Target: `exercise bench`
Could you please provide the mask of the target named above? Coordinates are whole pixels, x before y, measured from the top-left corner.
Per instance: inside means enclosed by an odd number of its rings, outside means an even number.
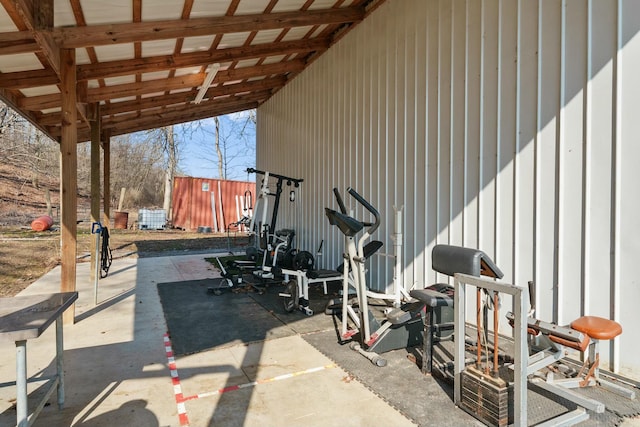
[[[453,287],[447,284],[435,284],[423,289],[415,289],[410,292],[410,296],[426,304],[426,312],[423,320],[424,326],[422,373],[431,375],[433,362],[432,357],[434,342],[442,331],[454,329],[453,317],[454,291]],[[457,273],[465,274],[478,277],[483,276],[494,278],[502,278],[503,274],[487,254],[480,250],[470,248],[441,244],[435,246],[432,251],[432,267],[435,271],[452,277]]]

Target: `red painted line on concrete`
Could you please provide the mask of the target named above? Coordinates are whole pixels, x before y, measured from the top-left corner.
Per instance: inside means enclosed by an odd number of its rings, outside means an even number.
[[[171,376],[172,384],[174,389],[174,393],[177,406],[179,421],[181,427],[188,427],[190,424],[186,409],[184,402],[185,400],[181,388],[180,381],[170,341],[168,334],[164,334],[164,341],[165,349]]]
[[[242,384],[225,387],[214,391],[202,393],[190,396],[184,397],[182,401],[188,401],[221,394],[246,388],[258,385],[291,378],[320,371],[337,367],[334,363],[328,365],[322,366],[292,373],[284,374],[269,378]]]
[[[180,426],[183,427],[189,427],[190,423],[187,412],[185,402],[215,395],[217,395],[258,385],[291,378],[337,367],[337,365],[333,364],[326,365],[292,373],[284,374],[269,378],[242,384],[225,387],[211,392],[207,392],[185,397],[182,392],[181,386],[176,363],[174,358],[170,340],[168,334],[164,334],[164,344],[174,392]]]

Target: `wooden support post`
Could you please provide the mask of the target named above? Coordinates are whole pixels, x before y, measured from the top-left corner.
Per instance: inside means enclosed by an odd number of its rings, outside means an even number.
[[[74,49],[60,49],[61,75],[61,100],[62,110],[60,150],[61,196],[61,292],[76,291],[76,261],[77,239],[77,118],[76,95],[76,66]],[[75,303],[63,314],[63,321],[66,325],[75,321]]]
[[[118,211],[120,212],[123,210],[125,194],[126,194],[126,188],[122,186],[121,190],[118,205]]]
[[[111,222],[110,211],[110,135],[108,132],[104,132],[102,137],[103,147],[103,218],[103,225],[110,227]]]
[[[93,107],[97,110],[96,119],[90,121],[91,131],[91,223],[100,222],[100,147],[101,125],[100,117],[99,113],[100,105],[98,104]],[[91,242],[91,262],[90,264],[91,278],[92,283],[96,280],[96,263],[99,262],[96,255],[96,251],[97,239],[92,236],[90,240]]]
[[[53,211],[52,206],[50,193],[49,189],[46,189],[45,192],[45,200],[47,208],[47,215],[48,215],[53,218]]]

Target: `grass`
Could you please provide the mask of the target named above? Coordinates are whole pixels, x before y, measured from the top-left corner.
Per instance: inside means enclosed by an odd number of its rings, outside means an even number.
[[[0,228],[0,296],[6,297],[15,295],[60,263],[60,231],[34,232],[27,228]],[[125,257],[147,257],[190,253],[195,252],[225,251],[229,249],[246,247],[251,240],[245,235],[207,234],[174,230],[110,230],[110,245],[114,259]],[[90,260],[91,247],[95,239],[88,227],[79,227],[77,233],[77,248],[78,262],[86,262]]]

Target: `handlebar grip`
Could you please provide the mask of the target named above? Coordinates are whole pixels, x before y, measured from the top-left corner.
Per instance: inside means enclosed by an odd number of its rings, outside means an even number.
[[[347,214],[347,210],[344,204],[343,200],[339,191],[338,188],[334,187],[333,191],[336,198],[336,200],[340,209],[341,213],[346,215]]]
[[[369,211],[375,218],[375,223],[369,228],[368,232],[371,236],[380,225],[380,215],[378,211],[366,200],[352,188],[348,186],[347,192],[353,197]]]

